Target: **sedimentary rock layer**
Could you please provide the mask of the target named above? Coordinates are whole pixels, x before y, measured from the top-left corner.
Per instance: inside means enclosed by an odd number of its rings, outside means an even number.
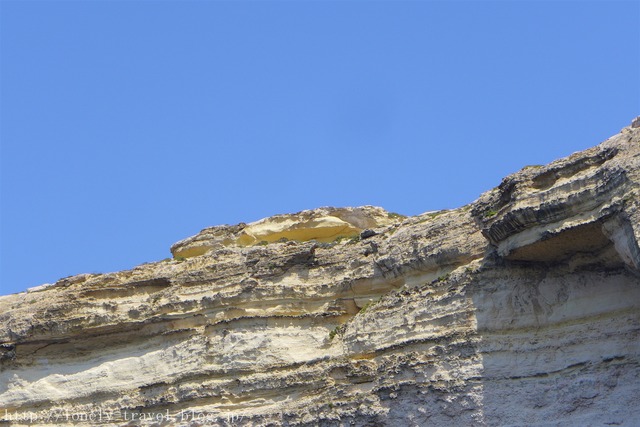
[[[640,128],[630,127],[596,147],[543,166],[525,167],[466,207],[405,217],[376,208],[325,208],[269,218],[256,223],[212,227],[171,247],[175,259],[145,264],[128,271],[74,276],[22,293],[0,298],[0,425],[336,425],[442,426],[457,425],[639,425],[640,417]]]

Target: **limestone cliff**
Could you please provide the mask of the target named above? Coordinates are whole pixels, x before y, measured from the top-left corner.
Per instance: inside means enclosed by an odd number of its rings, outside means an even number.
[[[173,259],[141,265],[129,271],[68,277],[48,286],[0,298],[0,425],[211,425],[269,426],[284,425],[332,426],[569,425],[640,425],[640,128],[632,126],[599,145],[544,166],[525,167],[466,207],[405,217],[376,208],[325,208],[269,218],[255,223],[209,228],[172,246]]]

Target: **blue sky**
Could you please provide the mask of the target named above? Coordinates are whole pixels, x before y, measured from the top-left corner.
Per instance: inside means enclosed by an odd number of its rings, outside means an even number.
[[[377,205],[407,215],[467,204],[525,165],[541,164],[596,144],[619,131],[640,113],[640,2],[524,1],[60,1],[0,1],[1,294],[8,294],[74,274],[116,271],[170,256],[169,245],[210,225],[253,221],[269,215],[325,206]]]

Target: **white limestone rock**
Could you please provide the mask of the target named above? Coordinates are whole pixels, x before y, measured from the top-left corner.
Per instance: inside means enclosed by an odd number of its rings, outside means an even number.
[[[23,293],[0,297],[0,422],[13,426],[144,425],[324,426],[577,425],[640,425],[640,128],[632,126],[596,147],[543,166],[525,167],[466,207],[405,218],[374,207],[324,208],[268,218],[254,223],[212,227],[171,247],[175,259],[145,264],[128,271],[75,276]]]

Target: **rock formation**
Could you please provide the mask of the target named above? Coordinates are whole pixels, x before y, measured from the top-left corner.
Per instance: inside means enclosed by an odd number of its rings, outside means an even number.
[[[171,425],[304,426],[640,425],[640,127],[629,127],[600,145],[546,165],[525,167],[466,207],[405,217],[372,207],[326,208],[273,217],[254,223],[209,228],[172,246],[174,258],[115,273],[77,275],[0,300],[0,425]]]

